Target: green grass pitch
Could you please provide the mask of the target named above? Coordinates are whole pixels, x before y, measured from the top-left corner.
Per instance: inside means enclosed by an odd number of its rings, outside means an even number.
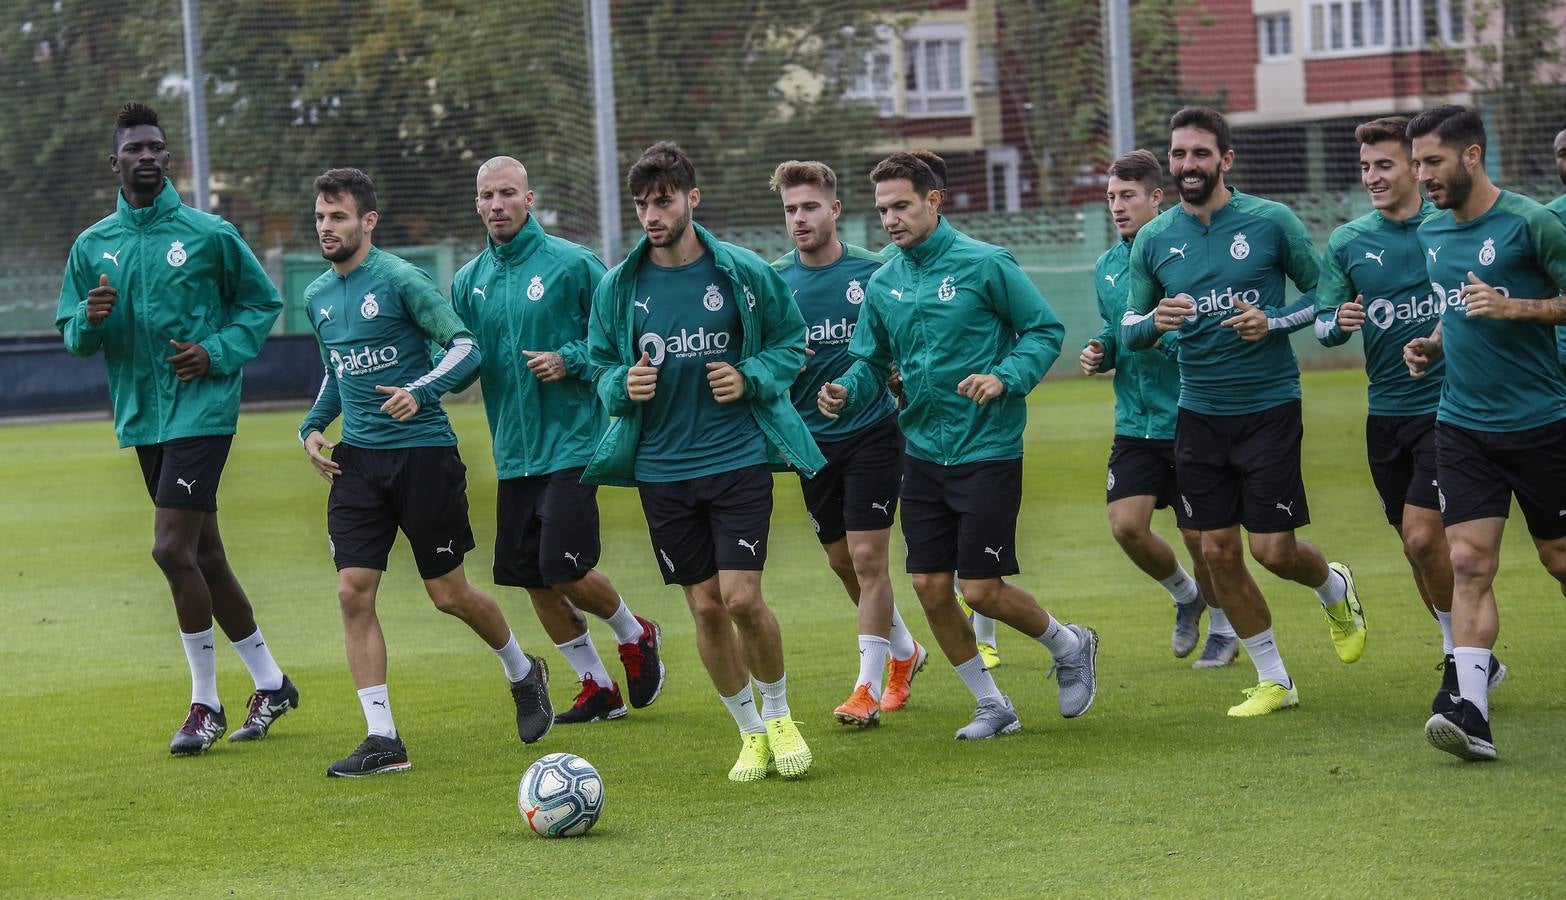
[[[1303,706],[1245,722],[1223,716],[1255,678],[1250,662],[1201,673],[1169,655],[1169,600],[1112,546],[1101,502],[1112,419],[1108,379],[1049,382],[1033,394],[1019,550],[1022,585],[1063,618],[1095,627],[1103,637],[1098,702],[1085,718],[1062,721],[1042,646],[1003,628],[998,681],[1022,713],[1022,734],[974,745],[951,740],[972,711],[968,694],[935,652],[909,705],[865,733],[832,722],[856,675],[854,617],[813,538],[793,476],[778,477],[766,595],[783,626],[793,709],[817,757],[808,779],[733,785],[724,776],[739,746],[732,724],[700,667],[681,593],[660,583],[634,492],[602,490],[604,570],[638,610],[664,624],[669,678],[659,703],[618,722],[559,728],[533,748],[517,743],[499,664],[476,637],[430,607],[401,541],[381,593],[394,708],[415,765],[410,773],[360,781],[327,780],[323,767],[358,743],[364,726],[345,664],[324,520],[325,491],[293,437],[299,411],[244,414],[222,489],[222,524],[231,557],[279,661],[300,687],[303,702],[259,745],[220,744],[201,759],[170,758],[165,745],[188,705],[188,677],[166,588],[149,557],[151,513],[132,453],[116,451],[106,421],[0,427],[0,894],[19,895],[824,896],[1229,896],[1548,895],[1564,890],[1566,711],[1560,676],[1566,609],[1515,515],[1503,549],[1501,654],[1514,673],[1494,697],[1499,763],[1467,766],[1426,746],[1420,730],[1438,679],[1439,631],[1419,604],[1394,535],[1381,518],[1363,458],[1363,375],[1345,371],[1306,375],[1305,473],[1315,523],[1302,536],[1355,567],[1371,628],[1365,659],[1350,668],[1335,660],[1319,606],[1308,591],[1260,573]],[[595,762],[607,782],[606,815],[587,839],[548,841],[531,836],[514,807],[517,779],[534,758],[567,750]],[[521,593],[488,583],[495,483],[481,409],[451,408],[467,462],[478,551],[469,556],[469,577],[500,599],[524,646],[550,661],[557,706],[573,697],[568,666],[547,643]],[[251,685],[235,654],[219,647],[220,689],[234,726]],[[919,639],[929,636],[905,575],[895,574],[899,604]],[[600,623],[592,629],[614,672],[612,637]]]

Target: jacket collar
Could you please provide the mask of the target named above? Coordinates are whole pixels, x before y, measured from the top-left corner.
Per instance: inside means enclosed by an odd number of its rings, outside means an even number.
[[[117,214],[130,225],[138,228],[147,226],[170,215],[181,206],[181,200],[171,181],[165,176],[163,187],[151,206],[142,208],[133,207],[124,196],[123,189],[117,192]]]
[[[1405,220],[1393,220],[1375,211],[1379,228],[1391,230],[1405,230],[1418,227],[1428,216],[1437,211],[1437,207],[1428,199],[1424,199],[1419,209],[1413,217]]]
[[[957,233],[944,216],[939,216],[937,226],[923,242],[911,248],[899,248],[899,252],[910,259],[916,265],[923,266],[944,254],[954,243]]]
[[[498,244],[491,238],[487,238],[489,248],[496,258],[507,265],[514,265],[525,261],[544,244],[546,233],[536,217],[529,213],[521,230],[506,244]]]

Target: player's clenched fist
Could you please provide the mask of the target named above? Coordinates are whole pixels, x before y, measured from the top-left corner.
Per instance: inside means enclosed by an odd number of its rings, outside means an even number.
[[[313,431],[304,439],[304,447],[312,465],[320,476],[329,483],[341,472],[340,466],[322,452],[334,449],[335,445],[327,440],[320,431]]]
[[[1427,370],[1442,354],[1441,342],[1431,336],[1430,338],[1415,338],[1405,345],[1404,352],[1404,360],[1411,377],[1422,377]]]
[[[1105,347],[1098,339],[1091,339],[1079,354],[1079,364],[1084,375],[1092,375],[1098,372],[1105,356]]]
[[[627,380],[628,395],[631,400],[639,402],[644,402],[652,399],[655,394],[658,370],[650,364],[650,355],[645,350],[637,363],[628,369]]]
[[[100,283],[87,294],[86,303],[86,316],[88,323],[95,326],[102,322],[111,312],[117,300],[117,289],[110,286],[107,274],[100,274]]]
[[[1154,314],[1155,326],[1160,333],[1179,330],[1188,318],[1196,314],[1195,300],[1188,294],[1182,293],[1174,297],[1164,297],[1155,308]]]
[[[1342,332],[1350,334],[1361,330],[1365,319],[1363,300],[1363,295],[1357,295],[1353,301],[1342,304],[1338,309],[1336,316],[1336,325]]]
[[[726,362],[707,362],[709,386],[716,401],[721,404],[727,404],[742,398],[744,393],[744,380],[742,374],[732,365]]]
[[[991,374],[970,374],[957,387],[957,393],[970,399],[978,405],[983,406],[989,401],[1001,396],[1005,390],[1004,385],[999,377]]]
[[[841,411],[846,403],[847,392],[845,386],[833,383],[825,383],[818,393],[818,409],[826,418],[834,420],[838,419]]]

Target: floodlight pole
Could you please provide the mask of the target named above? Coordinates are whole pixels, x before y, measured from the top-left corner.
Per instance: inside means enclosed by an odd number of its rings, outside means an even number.
[[[1135,148],[1134,111],[1132,96],[1131,45],[1129,0],[1104,0],[1106,59],[1108,71],[1111,136],[1111,150],[1117,158]]]
[[[188,88],[189,148],[192,170],[194,208],[210,212],[210,197],[207,119],[201,58],[201,45],[199,21],[199,0],[182,0],[185,57]]]
[[[598,216],[603,259],[607,264],[614,265],[621,257],[620,203],[613,61],[609,0],[587,0],[589,20],[589,61],[592,72],[597,183]]]

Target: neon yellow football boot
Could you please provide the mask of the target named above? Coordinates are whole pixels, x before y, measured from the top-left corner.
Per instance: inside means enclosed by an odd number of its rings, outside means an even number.
[[[742,746],[739,756],[728,776],[731,781],[742,783],[761,781],[766,777],[772,759],[767,732],[741,733]]]
[[[1360,659],[1365,649],[1367,628],[1364,613],[1349,566],[1332,561],[1328,567],[1342,576],[1346,584],[1346,596],[1331,607],[1324,607],[1329,623],[1329,631],[1337,654],[1344,663],[1353,663]]]
[[[1256,686],[1244,690],[1247,700],[1227,710],[1230,717],[1251,717],[1265,715],[1283,709],[1298,706],[1299,698],[1297,688],[1293,686],[1287,687],[1273,681],[1262,681]]]

